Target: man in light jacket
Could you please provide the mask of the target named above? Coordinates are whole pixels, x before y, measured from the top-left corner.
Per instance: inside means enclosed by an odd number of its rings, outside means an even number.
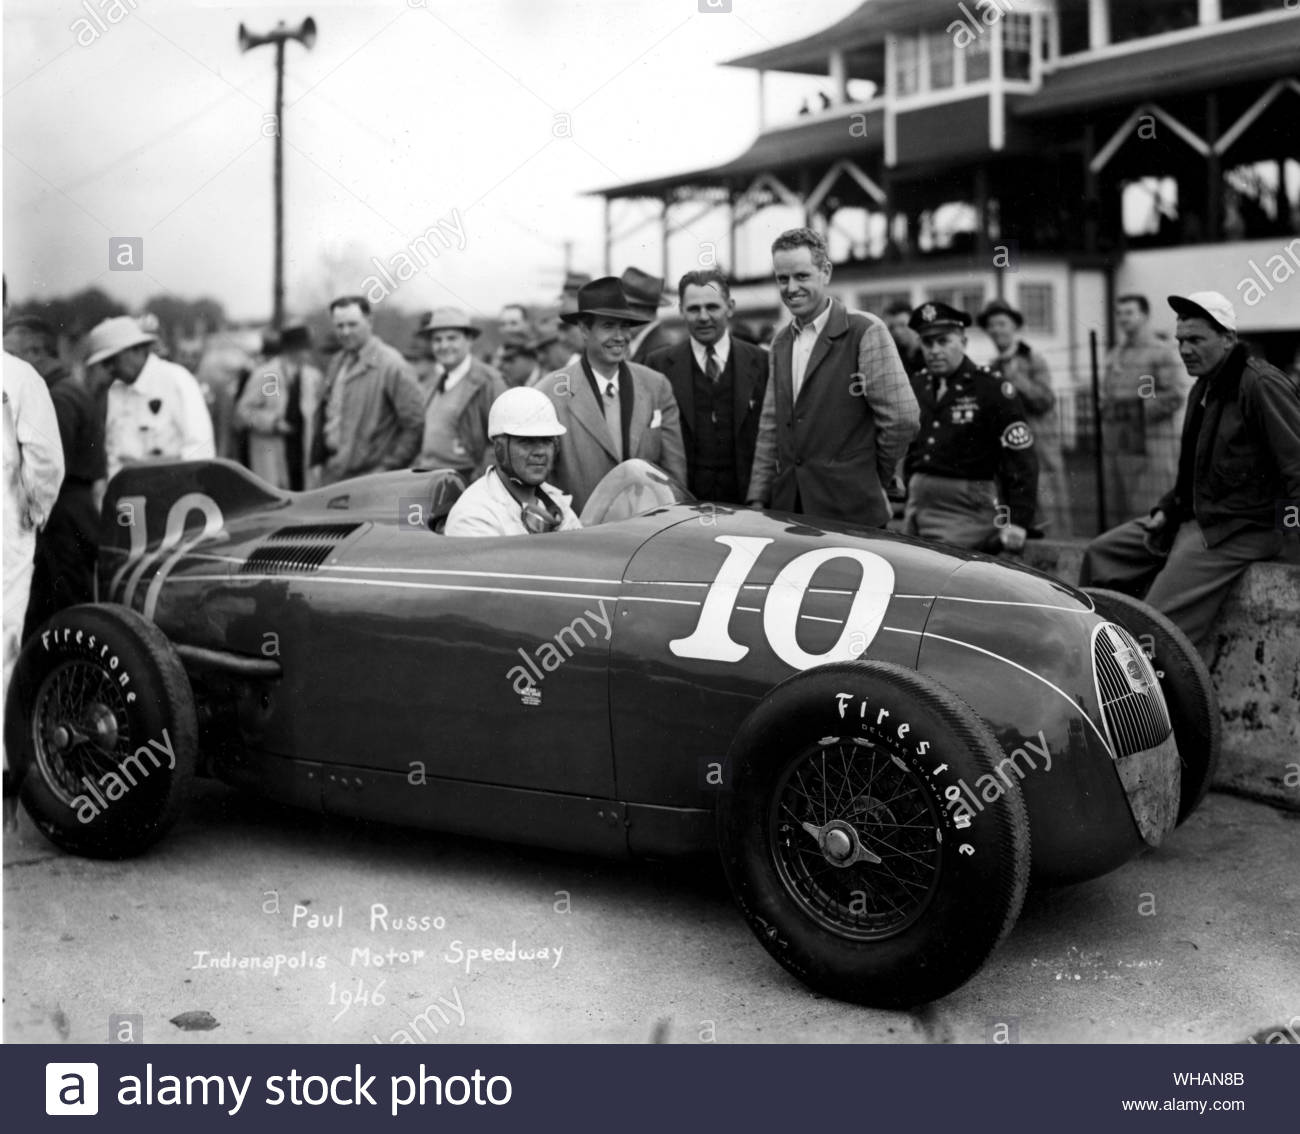
[[[418,450],[423,427],[423,397],[413,371],[399,352],[372,333],[370,300],[363,296],[343,296],[331,302],[330,309],[336,337],[341,349],[329,364],[312,431],[311,465],[323,465],[321,481],[326,484],[371,473],[409,467]]]

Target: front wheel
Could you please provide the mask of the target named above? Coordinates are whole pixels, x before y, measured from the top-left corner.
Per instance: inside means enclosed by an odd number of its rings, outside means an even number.
[[[5,747],[21,783],[21,799],[39,830],[61,849],[86,857],[117,858],[138,854],[160,838],[176,819],[196,762],[197,728],[191,689],[178,657],[164,634],[154,625],[126,607],[83,605],[56,612],[31,638],[17,661],[6,705]]]
[[[990,729],[962,700],[929,678],[903,667],[875,662],[848,662],[807,671],[778,686],[744,723],[731,748],[731,788],[718,802],[718,829],[724,869],[738,904],[759,940],[777,961],[812,988],[835,997],[879,1008],[908,1008],[940,998],[972,978],[1018,917],[1030,875],[1029,821],[1017,777],[997,775],[1004,754]]]

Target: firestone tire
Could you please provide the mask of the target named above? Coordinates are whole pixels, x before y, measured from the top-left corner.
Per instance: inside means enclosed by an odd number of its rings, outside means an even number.
[[[997,778],[995,768],[1005,756],[991,730],[968,706],[940,684],[904,667],[875,662],[848,662],[811,669],[779,685],[749,716],[734,740],[728,762],[729,788],[719,799],[717,818],[722,862],[736,902],[762,945],[790,972],[819,993],[877,1008],[906,1009],[935,1000],[960,987],[978,971],[1019,916],[1030,874],[1030,823],[1016,777]],[[968,793],[984,775],[999,786],[986,800]]]
[[[1221,743],[1221,714],[1209,671],[1194,645],[1171,620],[1145,603],[1124,593],[1098,588],[1083,588],[1102,617],[1122,625],[1141,645],[1157,673],[1169,712],[1181,761],[1180,798],[1177,824],[1181,825],[1204,799],[1218,766]]]
[[[71,853],[92,858],[122,858],[138,854],[158,840],[176,820],[196,763],[197,729],[192,692],[176,652],[161,631],[134,611],[115,605],[82,605],[54,614],[32,637],[18,659],[6,704],[5,748],[21,784],[21,799],[37,827],[52,843]]]

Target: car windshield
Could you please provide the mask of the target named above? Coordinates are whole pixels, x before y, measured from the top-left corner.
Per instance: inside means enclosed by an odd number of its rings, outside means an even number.
[[[580,518],[584,527],[614,522],[631,517],[662,506],[693,501],[694,497],[655,466],[642,459],[631,459],[618,465],[603,478],[589,497]]]

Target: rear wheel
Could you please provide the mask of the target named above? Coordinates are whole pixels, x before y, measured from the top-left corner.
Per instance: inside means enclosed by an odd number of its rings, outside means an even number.
[[[1144,602],[1123,593],[1099,588],[1083,588],[1102,617],[1123,626],[1141,645],[1156,672],[1169,712],[1181,763],[1178,825],[1184,822],[1205,797],[1217,767],[1221,743],[1221,717],[1210,674],[1196,647],[1171,620]]]
[[[746,721],[732,746],[730,790],[719,800],[718,823],[723,863],[736,900],[755,934],[776,960],[811,987],[835,997],[881,1008],[907,1008],[947,995],[975,974],[1019,915],[1030,873],[1029,820],[1017,781],[994,776],[1003,752],[986,724],[950,691],[916,672],[884,663],[854,662],[827,666],[796,676],[774,690]]]
[[[6,705],[5,749],[21,782],[21,797],[36,826],[54,843],[69,852],[90,857],[118,858],[137,854],[159,839],[176,819],[196,762],[197,727],[190,685],[174,649],[157,627],[126,607],[85,604],[54,614],[30,640],[17,661]]]

